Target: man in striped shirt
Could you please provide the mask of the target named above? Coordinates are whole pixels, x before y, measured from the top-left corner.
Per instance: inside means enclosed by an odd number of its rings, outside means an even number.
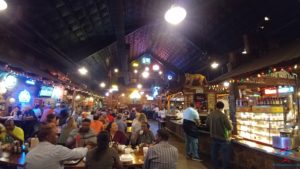
[[[178,160],[178,152],[177,148],[173,146],[168,143],[169,136],[168,132],[164,129],[158,129],[156,137],[158,144],[155,145],[149,148],[147,155],[146,155],[144,164],[143,169],[176,169],[176,164]]]

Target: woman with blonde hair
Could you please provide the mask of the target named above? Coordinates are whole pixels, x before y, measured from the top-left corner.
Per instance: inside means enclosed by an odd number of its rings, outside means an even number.
[[[77,128],[77,125],[75,121],[74,116],[73,118],[72,116],[68,118],[66,124],[62,126],[61,132],[58,142],[59,144],[63,144],[63,146],[66,142],[68,138],[70,133],[72,130]]]

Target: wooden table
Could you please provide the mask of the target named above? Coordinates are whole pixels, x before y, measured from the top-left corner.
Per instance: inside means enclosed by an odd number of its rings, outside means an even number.
[[[142,153],[141,152],[138,152],[130,154],[133,156],[133,161],[131,162],[126,162],[122,163],[123,167],[125,168],[138,167],[142,167],[144,163],[144,157]],[[64,169],[85,169],[85,163],[82,159],[77,165],[65,165]]]
[[[24,152],[20,154],[14,154],[7,152],[3,152],[3,154],[1,158],[0,159],[0,167],[4,165],[6,166],[19,167],[25,167],[26,159],[26,155]],[[133,161],[128,163],[122,163],[125,168],[136,167],[142,167],[144,163],[144,158],[143,153],[141,148],[140,151],[131,154],[133,157]],[[85,169],[85,163],[82,159],[77,165],[65,165],[65,169]],[[121,155],[120,153],[119,155]]]
[[[20,154],[14,154],[7,152],[3,152],[3,153],[0,159],[0,166],[4,165],[9,166],[21,167],[25,167],[26,155],[24,152]]]

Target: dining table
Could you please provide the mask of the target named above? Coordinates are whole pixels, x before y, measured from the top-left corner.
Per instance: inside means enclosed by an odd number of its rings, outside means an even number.
[[[19,168],[25,168],[26,160],[26,154],[25,152],[19,153],[13,153],[4,151],[3,153],[2,151],[2,155],[0,158],[0,169],[1,167]],[[144,162],[144,157],[142,149],[138,150],[140,151],[135,151],[131,153],[130,153],[132,157],[132,161],[128,162],[122,162],[122,164],[125,169],[128,168],[140,168],[143,166]],[[85,161],[82,159],[78,161],[80,162],[70,165],[69,164],[64,166],[65,169],[85,169]],[[125,153],[124,152],[120,152],[119,150],[119,154],[120,156]]]

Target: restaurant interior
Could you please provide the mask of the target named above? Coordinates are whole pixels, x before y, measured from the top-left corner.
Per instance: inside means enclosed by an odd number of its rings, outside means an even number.
[[[57,164],[60,168],[73,169],[97,169],[102,167],[101,160],[97,162],[98,166],[91,164],[89,154],[101,147],[100,138],[103,133],[109,135],[109,148],[114,149],[121,166],[114,164],[112,168],[134,169],[138,168],[151,169],[219,169],[214,159],[215,141],[213,126],[219,122],[213,121],[214,114],[219,111],[218,103],[222,102],[221,116],[229,122],[233,129],[224,131],[229,154],[225,160],[222,150],[216,154],[218,163],[222,163],[223,168],[236,169],[300,169],[300,0],[245,0],[241,1],[227,0],[59,0],[0,0],[0,169],[36,169],[41,160],[35,160],[31,163],[33,157],[56,159],[47,155],[33,156],[45,140],[41,140],[44,126],[53,127],[57,138],[54,145],[71,150],[82,147],[89,150],[81,158],[60,160]],[[154,159],[149,159],[165,131],[168,136],[168,144],[175,148],[177,156],[174,164],[167,167],[157,166],[168,155],[157,153]],[[189,130],[185,126],[191,109],[197,113],[197,135],[193,138],[197,147],[189,146]],[[80,133],[88,121],[93,138],[98,139],[93,145],[81,141],[79,137],[71,134],[76,131]],[[126,141],[114,141],[114,123]],[[149,129],[153,136],[151,143],[142,143],[142,137]],[[198,153],[197,158],[189,158],[189,147]],[[143,128],[144,123],[148,125],[148,130]],[[57,169],[46,165],[46,169]],[[11,131],[10,126],[16,127]]]

